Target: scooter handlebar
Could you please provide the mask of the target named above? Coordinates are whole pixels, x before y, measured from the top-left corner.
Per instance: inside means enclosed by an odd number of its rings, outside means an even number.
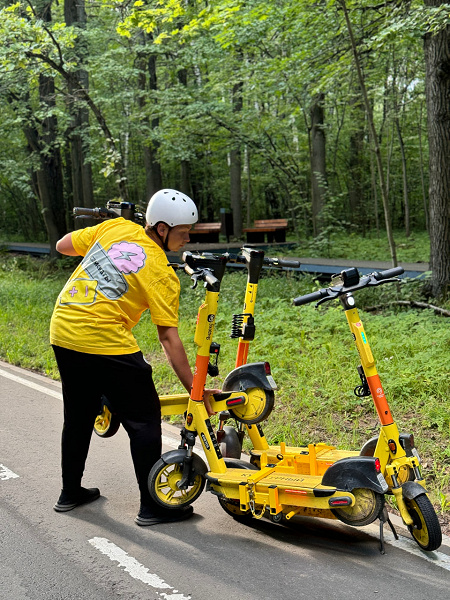
[[[101,218],[114,218],[118,216],[115,212],[106,208],[94,208],[78,207],[74,207],[73,212],[74,216],[81,217],[91,217],[100,219]]]
[[[293,303],[295,306],[299,306],[319,301],[329,295],[327,289],[321,289],[314,292],[298,297],[293,300]]]
[[[388,278],[396,277],[404,273],[404,269],[401,267],[395,267],[390,269],[379,272],[377,272],[373,274],[374,278],[378,281],[385,279],[390,279]]]
[[[355,268],[340,272],[342,276],[338,276],[338,284],[333,284],[328,288],[324,288],[294,299],[292,303],[296,306],[303,305],[314,302],[321,302],[334,299],[344,294],[362,289],[368,286],[375,286],[384,283],[388,283],[396,281],[396,277],[404,273],[403,267],[396,267],[383,271],[375,272],[361,278]],[[348,280],[343,277],[347,274]]]

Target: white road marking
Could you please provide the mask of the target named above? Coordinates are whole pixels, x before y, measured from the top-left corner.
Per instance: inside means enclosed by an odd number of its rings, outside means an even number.
[[[0,375],[11,380],[46,394],[56,398],[60,400],[62,396],[61,392],[55,391],[23,378],[19,377],[0,368]]]
[[[132,557],[128,555],[128,553],[105,538],[95,537],[89,540],[89,543],[113,561],[117,561],[119,567],[123,567],[125,572],[129,573],[133,578],[139,580],[148,585],[158,590],[167,589],[172,591],[168,593],[162,592],[157,592],[157,594],[166,600],[191,600],[191,595],[186,596],[180,593],[164,581],[156,574],[149,573],[149,570]]]
[[[19,475],[18,475],[2,464],[0,464],[0,480],[6,480],[14,478],[19,478]]]

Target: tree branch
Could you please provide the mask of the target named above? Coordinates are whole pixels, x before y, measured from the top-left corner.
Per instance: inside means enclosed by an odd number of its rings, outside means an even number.
[[[363,309],[369,312],[373,312],[387,307],[392,305],[407,306],[412,308],[429,309],[434,310],[434,312],[443,316],[450,317],[450,311],[434,305],[428,303],[413,301],[397,301],[392,301],[385,304],[369,307]]]

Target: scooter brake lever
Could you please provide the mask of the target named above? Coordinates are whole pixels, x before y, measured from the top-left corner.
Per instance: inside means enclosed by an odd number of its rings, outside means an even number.
[[[191,287],[191,289],[195,289],[197,287],[198,283],[198,273],[194,272],[191,276],[191,280],[193,281],[193,285],[189,287]]]
[[[315,304],[315,308],[316,308],[320,305],[326,302],[334,299],[338,297],[339,295],[339,293],[335,292],[330,292],[329,290],[329,295],[321,299]]]

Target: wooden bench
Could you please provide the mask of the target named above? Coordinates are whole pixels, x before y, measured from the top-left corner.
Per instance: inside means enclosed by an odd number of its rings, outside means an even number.
[[[190,241],[194,243],[197,242],[219,242],[219,235],[222,226],[220,222],[218,223],[196,223],[193,227],[189,233],[190,237]]]
[[[253,228],[246,228],[242,230],[247,236],[247,242],[265,242],[265,234],[267,234],[267,243],[278,242],[285,242],[286,238],[286,231],[288,227],[288,223],[287,219],[268,219],[264,220],[255,220]]]

